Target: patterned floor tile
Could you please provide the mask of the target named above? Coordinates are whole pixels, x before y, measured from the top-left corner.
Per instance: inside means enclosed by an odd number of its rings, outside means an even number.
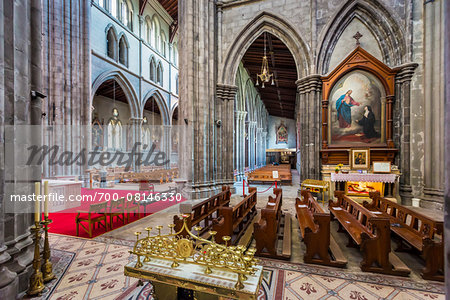
[[[285,287],[295,294],[298,295],[303,299],[318,299],[326,295],[327,295],[328,291],[312,278],[308,276],[305,276],[291,282]]]
[[[373,294],[383,298],[387,298],[390,295],[395,291],[395,288],[387,286],[385,286],[374,284],[365,283],[359,282],[358,285],[367,290]]]
[[[374,300],[378,299],[378,297],[363,289],[357,285],[351,283],[345,286],[337,292],[339,296],[343,299],[366,300]]]
[[[324,276],[316,275],[311,275],[312,279],[313,278],[323,286],[328,289],[331,290],[333,290],[345,283],[346,281],[342,279]]]

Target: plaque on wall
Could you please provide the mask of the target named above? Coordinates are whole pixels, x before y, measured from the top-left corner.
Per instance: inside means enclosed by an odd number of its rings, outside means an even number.
[[[381,162],[373,162],[373,172],[376,173],[390,173],[391,171],[391,163],[389,162],[379,161]]]

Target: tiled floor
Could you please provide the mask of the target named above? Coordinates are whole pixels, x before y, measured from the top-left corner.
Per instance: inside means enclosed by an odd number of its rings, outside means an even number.
[[[272,260],[264,259],[260,261],[264,267],[264,278],[258,299],[291,299],[352,299],[359,300],[382,299],[444,299],[444,285],[440,283],[422,283],[410,279],[349,271],[338,269],[302,264],[295,264]],[[59,278],[51,284],[55,285],[41,298],[61,300],[96,299],[152,299],[150,295],[151,285],[147,284],[137,287],[137,280],[123,276],[123,266],[133,258],[129,253],[133,243],[116,240],[111,240],[106,243],[79,238],[69,237],[52,234],[50,238],[51,248],[57,254],[59,260],[67,262],[65,270],[58,272]],[[68,259],[62,258],[64,252]]]

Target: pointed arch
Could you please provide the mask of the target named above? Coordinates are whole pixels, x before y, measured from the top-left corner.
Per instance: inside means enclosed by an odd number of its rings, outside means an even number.
[[[91,101],[90,105],[92,106],[92,102],[94,97],[97,90],[101,85],[103,83],[108,80],[113,79],[119,84],[123,91],[128,101],[130,108],[130,113],[132,118],[138,117],[139,113],[139,103],[137,95],[132,85],[123,73],[119,70],[109,70],[111,71],[106,71],[98,76],[94,81],[92,85]]]
[[[377,0],[368,1],[354,0],[350,0],[342,6],[320,34],[318,41],[316,68],[319,73],[324,74],[328,73],[331,56],[336,45],[342,34],[348,25],[356,18],[364,24],[372,33],[377,40],[383,55],[383,62],[391,67],[404,63],[407,58],[407,45],[405,35],[401,27],[394,19],[401,19],[395,16],[395,12],[389,11]]]
[[[170,124],[170,120],[169,116],[171,116],[170,111],[167,105],[167,102],[162,94],[159,89],[154,89],[150,91],[144,96],[144,100],[141,104],[140,113],[143,114],[143,112],[146,102],[152,98],[155,99],[156,102],[160,111],[162,120],[162,125],[168,125]]]
[[[156,78],[156,61],[154,56],[152,54],[149,60],[150,61],[149,68],[149,72],[150,80],[154,82],[155,82]]]
[[[178,109],[178,102],[176,102],[173,106],[170,112],[170,119],[171,125],[176,125],[178,124],[173,124],[172,121],[174,114],[176,109]]]
[[[119,62],[124,65],[127,66],[128,66],[128,55],[129,43],[127,39],[127,36],[122,32],[119,37]]]
[[[115,28],[112,24],[108,24],[105,29],[106,39],[106,55],[112,59],[117,60],[118,36],[117,32]]]
[[[147,15],[144,22],[145,24],[144,38],[146,42],[150,45],[152,45],[152,22],[150,16]]]
[[[163,84],[163,70],[164,72],[161,61],[160,59],[157,64],[156,81],[158,84],[162,86]]]
[[[296,65],[297,75],[300,79],[309,73],[310,58],[309,55],[310,51],[308,46],[302,39],[292,25],[280,17],[267,12],[263,12],[256,17],[239,33],[234,42],[227,51],[219,75],[218,81],[223,83],[233,85],[239,64],[247,50],[256,39],[264,32],[269,32],[281,40],[288,48],[294,58]]]

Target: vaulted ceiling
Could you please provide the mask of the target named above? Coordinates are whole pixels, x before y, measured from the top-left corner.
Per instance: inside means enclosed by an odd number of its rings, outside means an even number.
[[[270,115],[294,119],[295,115],[296,86],[295,81],[298,79],[294,59],[290,51],[282,41],[270,33],[266,33],[266,49],[269,67],[269,71],[274,74],[274,85],[271,85],[271,82],[265,84],[265,88],[262,88],[262,85],[256,86],[267,109]],[[264,54],[264,34],[262,34],[248,49],[243,58],[243,64],[250,74],[252,79],[256,84],[256,75],[261,72],[262,58]]]

